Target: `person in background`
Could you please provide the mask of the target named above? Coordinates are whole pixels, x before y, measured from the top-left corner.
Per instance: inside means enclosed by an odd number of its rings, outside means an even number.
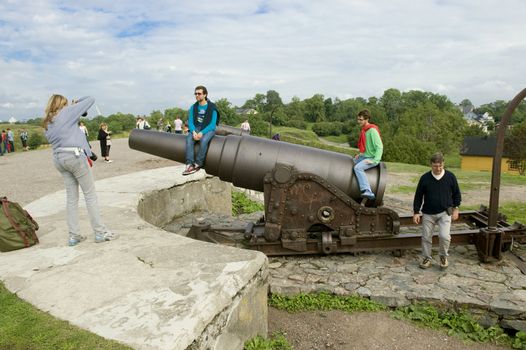
[[[194,91],[196,102],[189,110],[188,119],[188,123],[189,133],[186,138],[186,168],[182,174],[187,175],[197,172],[203,167],[209,143],[215,134],[216,125],[218,120],[218,114],[217,107],[207,98],[208,94],[206,87],[202,86],[197,86]],[[199,143],[199,149],[196,157],[194,153],[194,147],[195,143]]]
[[[240,126],[243,134],[250,134],[251,128],[250,130],[250,125],[248,121],[249,120],[245,120]]]
[[[5,130],[2,130],[1,134],[0,135],[0,156],[3,156],[4,153],[7,153],[7,134]]]
[[[112,240],[118,237],[109,231],[102,222],[92,172],[88,158],[92,154],[85,136],[78,126],[81,115],[87,111],[94,103],[94,99],[90,97],[82,97],[76,104],[68,105],[68,100],[62,95],[55,94],[50,97],[46,107],[43,123],[45,135],[53,150],[53,161],[56,168],[63,177],[66,189],[67,221],[69,236],[68,245],[73,247],[87,238],[80,234],[78,214],[79,185],[83,192],[95,242],[99,243]]]
[[[383,152],[383,145],[378,126],[369,122],[371,117],[369,110],[365,109],[358,113],[357,118],[357,122],[361,127],[361,131],[358,143],[358,147],[360,152],[355,158],[354,172],[361,192],[361,197],[371,200],[375,200],[375,195],[372,191],[368,180],[364,170],[366,170],[376,166],[380,163]]]
[[[182,134],[183,132],[183,123],[179,116],[178,115],[174,121],[174,130],[176,134]]]
[[[24,129],[22,129],[20,133],[20,137],[23,149],[23,151],[27,151],[29,149],[28,144],[28,134],[26,130]]]
[[[108,129],[108,125],[105,123],[101,123],[100,126],[98,134],[98,139],[100,143],[101,153],[101,155],[104,159],[106,163],[112,163],[113,161],[109,159],[109,155],[111,146],[111,133]]]
[[[150,130],[151,128],[151,127],[147,121],[146,122],[145,117],[141,116],[138,116],[136,120],[137,120],[136,124],[136,128],[139,129]]]
[[[281,134],[277,133],[272,136],[272,140],[279,141],[281,140],[280,135]]]
[[[163,131],[164,123],[163,118],[159,118],[159,120],[157,122],[157,130],[159,131]]]
[[[431,171],[427,172],[421,176],[415,194],[413,204],[413,221],[416,225],[422,223],[422,251],[423,259],[419,266],[424,269],[431,267],[431,257],[433,232],[435,225],[438,225],[440,267],[444,269],[448,267],[448,251],[451,238],[450,233],[451,221],[459,219],[459,208],[461,201],[461,194],[457,180],[453,173],[444,169],[444,158],[442,153],[434,153],[430,159]]]
[[[15,152],[14,141],[14,135],[13,131],[9,128],[7,128],[7,133],[8,151],[11,152]]]
[[[79,123],[79,127],[85,135],[87,140],[88,140],[89,143],[89,132],[83,121],[80,121]]]
[[[171,133],[172,131],[171,123],[169,121],[166,125],[166,126],[164,131],[168,133]]]

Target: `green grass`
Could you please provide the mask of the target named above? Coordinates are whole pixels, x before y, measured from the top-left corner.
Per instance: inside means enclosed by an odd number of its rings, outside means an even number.
[[[74,326],[67,322],[56,319],[47,313],[40,311],[8,291],[2,283],[0,283],[0,350],[86,350],[98,349],[102,350],[111,349],[132,349],[114,341],[108,340]]]
[[[519,202],[508,202],[499,209],[503,214],[507,216],[507,222],[512,223],[516,221],[526,224],[526,204]]]
[[[433,329],[444,330],[450,335],[465,340],[477,342],[511,346],[516,349],[526,349],[526,332],[519,332],[513,337],[508,336],[501,327],[497,326],[486,328],[482,327],[467,311],[454,311],[438,309],[425,303],[421,303],[398,308],[392,314],[393,318],[398,319],[405,319]]]
[[[272,335],[269,339],[265,339],[264,337],[260,336],[251,339],[244,344],[244,350],[291,350],[293,349],[289,342],[288,342],[283,334],[277,333]]]
[[[340,144],[347,143],[347,136],[346,134],[342,134],[337,136],[333,135],[323,137],[323,139],[327,140],[328,141]]]
[[[365,311],[377,311],[386,310],[386,307],[383,305],[362,297],[353,295],[347,296],[338,296],[325,292],[321,292],[316,294],[310,294],[302,293],[292,296],[285,296],[274,294],[269,298],[269,304],[274,307],[291,312],[321,310],[339,310],[348,312]]]
[[[232,199],[232,215],[235,216],[242,214],[248,214],[264,210],[264,204],[259,202],[249,199],[245,193],[236,191],[232,191],[231,195]]]

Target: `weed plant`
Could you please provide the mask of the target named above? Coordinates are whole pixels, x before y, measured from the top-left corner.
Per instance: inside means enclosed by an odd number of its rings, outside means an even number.
[[[275,333],[268,339],[263,338],[265,337],[259,336],[255,337],[245,342],[244,346],[244,350],[291,350],[293,349],[289,342],[288,342],[283,334],[279,333]]]
[[[461,339],[469,341],[494,343],[500,345],[508,345],[515,349],[519,349],[526,350],[526,332],[518,332],[512,337],[505,333],[501,327],[495,326],[485,328],[478,323],[470,314],[465,311],[455,311],[441,310],[428,304],[420,303],[398,308],[392,313],[393,318],[398,319],[406,319],[433,329],[445,329],[448,335],[457,337]]]
[[[232,191],[232,215],[235,216],[242,214],[248,214],[264,210],[264,204],[250,199],[245,193],[236,191]]]

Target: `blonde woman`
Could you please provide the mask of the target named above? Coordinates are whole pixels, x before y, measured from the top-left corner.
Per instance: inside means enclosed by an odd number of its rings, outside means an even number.
[[[100,126],[98,134],[98,139],[100,142],[101,154],[104,159],[106,163],[110,163],[114,161],[109,159],[109,155],[111,146],[111,133],[108,129],[108,125],[105,123],[101,123]]]
[[[80,185],[84,195],[91,226],[94,232],[96,244],[117,238],[105,226],[102,222],[93,178],[88,157],[91,156],[91,151],[85,135],[78,126],[80,117],[94,104],[94,99],[90,97],[81,98],[72,105],[68,105],[68,101],[64,96],[54,94],[50,97],[45,112],[43,124],[46,136],[53,149],[53,157],[54,165],[63,177],[66,189],[67,219],[69,234],[68,246],[75,246],[87,238],[79,233],[78,205]]]

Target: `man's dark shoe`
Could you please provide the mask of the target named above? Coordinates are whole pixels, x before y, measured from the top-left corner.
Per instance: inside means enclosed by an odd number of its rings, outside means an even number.
[[[184,176],[189,175],[196,172],[197,171],[193,164],[189,164],[183,172],[182,175]]]
[[[372,191],[368,190],[361,192],[361,197],[364,198],[371,200],[373,200],[375,199],[375,195]]]

